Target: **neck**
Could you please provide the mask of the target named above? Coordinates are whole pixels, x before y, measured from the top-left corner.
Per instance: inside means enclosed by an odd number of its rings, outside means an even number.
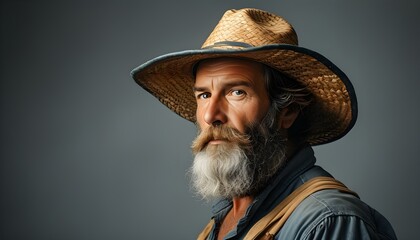
[[[233,204],[231,211],[231,213],[235,219],[239,220],[239,219],[243,217],[247,209],[252,202],[254,198],[251,196],[247,196],[243,197],[236,197],[232,200]]]
[[[225,217],[222,222],[219,230],[217,239],[224,239],[227,233],[234,229],[238,222],[245,214],[247,209],[252,202],[253,201],[253,197],[247,196],[245,197],[237,197],[232,200],[233,204],[232,208]]]

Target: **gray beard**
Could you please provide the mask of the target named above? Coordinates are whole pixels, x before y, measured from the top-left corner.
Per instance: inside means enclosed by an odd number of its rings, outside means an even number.
[[[260,192],[267,184],[270,180],[286,162],[286,140],[276,129],[277,122],[274,109],[271,109],[260,124],[251,126],[246,138],[250,140],[249,146],[235,141],[216,145],[209,145],[195,153],[194,161],[190,170],[192,185],[194,189],[203,199],[226,198],[230,199],[235,197],[254,196]]]

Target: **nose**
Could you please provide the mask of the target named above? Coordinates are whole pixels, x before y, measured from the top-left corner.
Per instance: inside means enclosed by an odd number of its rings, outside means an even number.
[[[209,125],[218,126],[226,123],[228,118],[227,117],[225,109],[226,109],[225,103],[224,101],[216,97],[212,97],[204,112],[204,121]]]

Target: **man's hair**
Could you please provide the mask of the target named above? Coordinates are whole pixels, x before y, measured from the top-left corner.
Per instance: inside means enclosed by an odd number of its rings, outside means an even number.
[[[305,136],[309,129],[306,118],[304,116],[304,108],[310,104],[313,98],[311,92],[301,83],[291,78],[279,71],[266,65],[263,65],[264,69],[264,77],[271,105],[269,109],[278,112],[287,107],[291,111],[298,111],[299,115],[293,124],[288,130],[288,138],[297,144],[301,144],[305,140]]]

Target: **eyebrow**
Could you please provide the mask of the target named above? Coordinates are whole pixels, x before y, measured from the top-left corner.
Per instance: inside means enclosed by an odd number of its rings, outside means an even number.
[[[203,87],[195,87],[195,86],[191,89],[193,89],[193,92],[202,92],[207,90],[209,88]]]
[[[232,81],[224,84],[223,87],[225,88],[229,88],[239,86],[245,86],[251,88],[253,88],[254,87],[252,83],[248,81],[238,80],[240,81]],[[210,89],[207,87],[194,86],[193,89],[194,92],[200,92],[207,91]]]

